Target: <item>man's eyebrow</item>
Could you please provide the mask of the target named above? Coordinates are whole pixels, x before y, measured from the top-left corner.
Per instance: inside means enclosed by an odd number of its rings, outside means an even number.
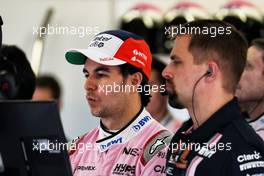
[[[179,59],[177,60],[181,59],[180,60],[182,59],[178,56],[174,54],[175,55],[171,55],[170,58],[172,60],[174,60]]]
[[[97,68],[93,71],[96,72],[101,71],[110,72],[110,69],[106,67],[102,66]],[[88,73],[88,70],[85,68],[83,68],[83,73]]]
[[[96,68],[94,72],[102,71],[109,72],[110,72],[110,69],[107,67],[102,66],[97,68]]]
[[[246,66],[251,67],[253,67],[253,64],[251,62],[247,61],[246,64]]]
[[[85,68],[83,68],[83,73],[88,73],[87,69]]]

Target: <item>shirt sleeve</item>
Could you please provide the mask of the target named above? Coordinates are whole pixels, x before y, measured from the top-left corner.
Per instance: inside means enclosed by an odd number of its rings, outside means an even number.
[[[166,176],[166,160],[167,148],[164,148],[164,149],[155,154],[152,158],[152,159],[147,162],[146,165],[143,165],[140,161],[142,169],[140,176]]]
[[[138,170],[140,170],[140,176],[150,176],[148,175],[155,176],[161,176],[166,175],[166,159],[167,149],[172,137],[172,133],[166,130],[162,130],[157,133],[150,138],[147,142],[144,147],[142,157],[141,155],[140,162],[139,161],[140,166]]]

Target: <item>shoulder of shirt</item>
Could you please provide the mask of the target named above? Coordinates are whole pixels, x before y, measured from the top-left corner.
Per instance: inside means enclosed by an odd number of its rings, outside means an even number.
[[[140,160],[141,160],[142,164],[145,165],[159,152],[169,145],[170,142],[172,137],[172,133],[164,128],[165,129],[162,129],[156,133],[154,134],[150,137],[149,138],[145,144],[143,148],[143,153]]]
[[[232,138],[235,142],[239,143],[237,145],[241,147],[241,146],[246,147],[258,149],[260,152],[264,154],[264,145],[263,141],[250,125],[246,122],[246,120],[238,118],[238,119],[233,120],[231,124],[229,129],[231,129],[234,132],[231,132],[231,135],[232,136],[236,135],[236,134],[240,136],[240,138]],[[225,133],[230,133],[230,132],[228,129]],[[243,145],[240,144],[243,143]],[[247,144],[247,146],[244,145]],[[233,142],[232,140],[231,142]]]
[[[97,130],[99,129],[97,128],[95,128],[90,131],[82,135],[78,136],[77,137],[73,139],[68,142],[67,146],[69,146],[68,153],[70,155],[71,155],[77,150],[70,150],[73,148],[77,148],[73,146],[79,145],[78,144],[79,142],[83,140],[86,136],[96,131]]]

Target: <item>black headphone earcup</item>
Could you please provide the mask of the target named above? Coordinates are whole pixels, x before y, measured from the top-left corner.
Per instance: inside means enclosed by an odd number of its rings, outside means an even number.
[[[0,26],[0,49],[2,45],[2,30]]]
[[[15,76],[11,73],[5,70],[1,70],[0,75],[0,99],[14,99],[16,96],[18,92],[18,85],[16,81]]]
[[[210,67],[209,67],[206,73],[206,76],[212,76],[213,72],[212,68]]]
[[[2,28],[3,22],[1,16],[0,17],[0,49],[2,45]]]

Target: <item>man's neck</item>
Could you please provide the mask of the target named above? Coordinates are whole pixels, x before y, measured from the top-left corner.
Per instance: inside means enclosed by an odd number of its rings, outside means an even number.
[[[104,126],[109,130],[118,130],[122,128],[126,125],[138,114],[141,109],[141,103],[139,99],[138,101],[134,101],[133,103],[127,105],[124,109],[119,111],[120,112],[114,112],[110,115],[106,117],[102,117],[101,120]]]
[[[260,100],[262,101],[247,102],[243,103],[240,104],[241,108],[243,111],[247,111],[250,117],[250,120],[254,120],[258,118],[260,115],[264,113],[264,100]]]
[[[168,113],[168,111],[167,107],[165,107],[155,113],[151,114],[158,122],[160,122],[165,118]]]
[[[198,100],[195,100],[193,108],[191,104],[187,108],[190,115],[192,119],[194,129],[196,129],[209,119],[213,114],[223,107],[223,106],[234,98],[234,96],[230,94],[225,94],[221,96],[207,96],[206,98]]]

